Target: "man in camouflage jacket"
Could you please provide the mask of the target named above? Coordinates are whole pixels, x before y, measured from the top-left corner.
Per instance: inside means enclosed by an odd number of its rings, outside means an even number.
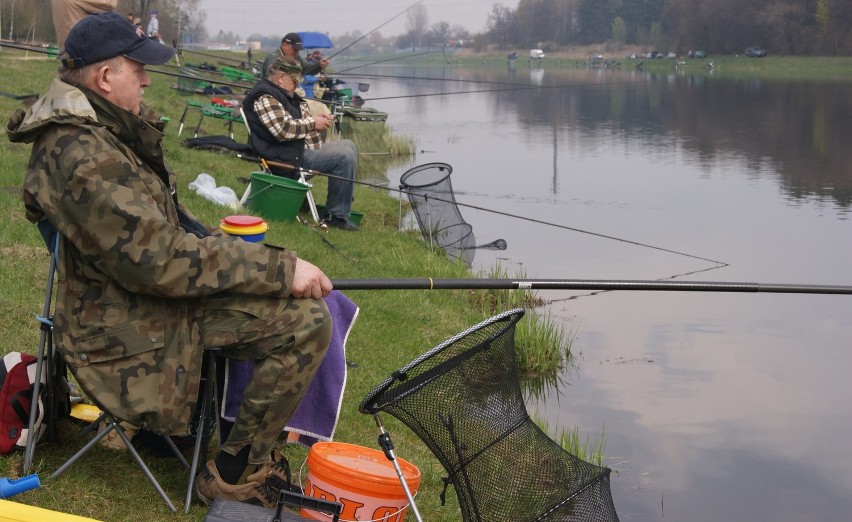
[[[23,194],[28,220],[47,220],[61,235],[58,289],[54,328],[56,343],[79,383],[93,400],[122,420],[160,434],[185,435],[198,395],[203,349],[220,348],[226,357],[255,361],[255,370],[229,438],[199,478],[198,490],[204,501],[219,496],[271,506],[277,497],[267,486],[282,487],[282,461],[274,443],[297,406],[328,348],[332,324],[322,297],[331,292],[331,282],[316,266],[297,258],[293,251],[243,241],[200,225],[177,200],[175,174],[163,160],[163,126],[158,117],[141,103],[144,87],[150,84],[144,65],[166,63],[175,51],[150,39],[117,13],[100,13],[86,17],[69,33],[59,77],[29,111],[17,110],[6,127],[11,142],[33,143]]]

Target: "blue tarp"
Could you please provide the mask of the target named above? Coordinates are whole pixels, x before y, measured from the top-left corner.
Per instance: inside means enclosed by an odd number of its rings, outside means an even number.
[[[297,32],[301,38],[304,49],[329,48],[335,47],[333,43],[327,35],[319,32]]]

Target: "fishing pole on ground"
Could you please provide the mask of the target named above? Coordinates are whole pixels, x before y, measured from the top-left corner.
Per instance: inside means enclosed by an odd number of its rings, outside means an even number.
[[[0,47],[4,47],[26,51],[33,52],[37,52],[43,54],[56,54],[58,50],[54,49],[53,50],[39,46],[11,42],[4,40],[0,40]]]
[[[718,268],[728,266],[728,263],[678,251],[604,234],[528,217],[474,205],[462,203],[452,200],[444,199],[437,197],[428,197],[430,199],[444,203],[448,203],[480,211],[492,213],[508,217],[562,229],[642,247],[716,264]],[[369,183],[357,180],[352,180],[342,177],[309,169],[299,168],[286,163],[269,161],[267,165],[278,167],[311,175],[317,175],[346,181],[361,185],[408,195],[420,196],[419,194],[404,190]]]
[[[365,34],[328,57],[329,60],[343,52],[370,35],[382,27],[386,25],[400,16],[404,14],[414,7],[424,2],[426,0],[419,0],[404,10],[395,15],[377,27]]]
[[[680,281],[586,279],[508,279],[466,278],[451,279],[441,278],[375,278],[353,279],[341,278],[332,280],[333,287],[338,290],[502,290],[506,289],[535,290],[586,290],[696,292],[808,294],[831,295],[852,295],[852,286],[831,285],[789,284],[746,282]]]

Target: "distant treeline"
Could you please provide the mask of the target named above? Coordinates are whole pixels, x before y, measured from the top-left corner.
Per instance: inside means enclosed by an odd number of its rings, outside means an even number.
[[[673,50],[684,53],[690,49],[722,54],[742,53],[746,47],[760,46],[775,54],[852,55],[852,1],[848,0],[520,0],[517,9],[508,8],[498,3],[493,5],[488,18],[487,41],[503,48],[538,47],[599,44],[605,41],[609,46],[638,45],[661,51]]]
[[[771,54],[794,55],[852,55],[852,0],[520,0],[516,9],[495,2],[488,13],[486,27],[479,34],[443,20],[430,24],[427,8],[418,3],[409,13],[406,34],[384,38],[378,31],[350,50],[351,55],[427,46],[461,46],[484,50],[495,47],[508,50],[540,48],[547,52],[574,45],[603,45],[610,53],[628,45],[664,52],[673,51],[684,54],[689,50],[702,50],[714,54],[738,54],[748,47],[762,47]],[[137,14],[145,23],[153,7],[159,10],[160,30],[166,41],[184,44],[212,42],[231,45],[247,40],[262,41],[264,50],[275,49],[282,35],[238,35],[220,32],[208,36],[203,0],[118,0],[117,12]],[[54,40],[49,0],[4,1],[0,1],[0,37],[17,40],[50,42]],[[362,36],[360,32],[332,36],[339,49]]]

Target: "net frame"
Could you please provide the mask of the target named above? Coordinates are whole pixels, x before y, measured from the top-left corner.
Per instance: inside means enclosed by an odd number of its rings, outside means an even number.
[[[445,480],[454,487],[464,521],[618,521],[610,490],[610,469],[585,462],[567,452],[542,431],[530,418],[523,400],[515,362],[514,340],[515,326],[524,314],[524,309],[514,309],[492,317],[445,341],[395,372],[365,397],[358,408],[362,413],[374,415],[384,412],[396,417],[417,434],[442,464],[448,475]]]

